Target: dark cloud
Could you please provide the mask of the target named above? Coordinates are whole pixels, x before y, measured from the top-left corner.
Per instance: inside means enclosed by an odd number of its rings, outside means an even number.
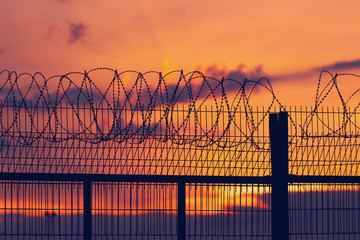
[[[219,68],[215,64],[209,67],[203,72],[206,76],[215,78],[218,80],[225,79],[222,86],[225,92],[227,93],[240,91],[242,87],[245,80],[249,80],[256,81],[266,76],[261,65],[257,66],[252,69],[247,69],[244,64],[240,64],[234,69]],[[254,82],[246,82],[245,90],[250,89],[257,83]],[[218,87],[214,93],[221,94],[222,88]]]
[[[266,75],[264,73],[261,65],[247,71],[245,66],[244,64],[240,64],[237,68],[233,70],[229,70],[224,68],[220,68],[215,65],[213,65],[207,68],[204,72],[206,76],[213,77],[220,80],[224,77],[226,79],[233,79],[241,82],[245,79],[249,79],[256,80]]]
[[[80,89],[73,87],[72,88],[66,89],[66,92],[57,94],[58,93],[51,93],[50,95],[46,96],[46,99],[54,103],[57,102],[62,101],[66,101],[73,105],[98,103],[102,101],[103,100],[103,96],[98,92],[92,91],[87,91],[84,89]]]
[[[235,70],[231,70],[224,68],[220,68],[215,65],[208,67],[204,72],[205,76],[213,77],[220,80],[224,77],[226,79],[233,79],[241,82],[245,79],[256,80],[262,77],[268,77],[271,82],[281,81],[303,80],[315,77],[315,78],[319,75],[321,71],[340,72],[360,68],[360,59],[355,60],[339,62],[309,69],[303,71],[299,71],[285,74],[271,75],[265,74],[263,70],[261,65],[247,71],[245,65],[241,64]]]
[[[177,84],[173,83],[167,82],[167,87],[160,92],[155,94],[154,89],[150,89],[150,96],[148,93],[142,94],[139,98],[142,104],[149,104],[151,99],[152,103],[156,106],[166,103],[191,103],[199,100],[203,100],[215,98],[221,98],[223,94],[241,91],[245,79],[257,81],[265,75],[262,69],[262,66],[258,66],[252,69],[247,70],[245,65],[240,65],[236,68],[231,70],[219,67],[216,65],[211,65],[204,70],[201,66],[196,66],[196,71],[191,74],[187,74],[183,77],[180,77],[180,80]],[[250,88],[256,83],[251,83],[247,82],[246,89]],[[224,78],[223,82],[220,81]]]
[[[76,42],[82,39],[86,36],[86,32],[88,28],[87,24],[83,22],[77,23],[70,22],[69,25],[69,34],[68,43],[71,44]]]
[[[271,82],[278,81],[285,81],[302,80],[307,79],[311,77],[316,76],[322,70],[309,69],[309,70],[294,72],[286,74],[272,75],[270,78]]]
[[[199,87],[195,84],[191,84],[193,85],[191,87],[187,86],[178,86],[175,84],[170,84],[170,82],[167,86],[167,96],[164,96],[164,100],[165,99],[170,102],[176,102],[181,103],[188,102],[192,99],[193,95],[196,95],[196,91]]]
[[[339,71],[351,69],[358,68],[360,68],[360,59],[356,60],[350,61],[337,62],[333,64],[327,65],[322,67],[314,68],[314,70],[320,71],[324,70],[331,71]]]
[[[338,72],[346,71],[358,68],[360,68],[360,60],[352,60],[354,61],[349,61],[337,62],[332,64],[326,65],[319,67],[315,67],[307,70],[301,71],[285,74],[274,75],[269,78],[273,81],[286,81],[299,80],[303,80],[315,77],[315,79],[319,75],[321,71]]]
[[[221,78],[225,77],[226,73],[226,69],[222,68],[222,69],[217,67],[216,65],[214,65],[207,67],[207,68],[204,73],[205,73],[206,76],[212,77],[218,79],[223,79]]]
[[[0,48],[0,54],[4,54],[5,52],[5,50]]]

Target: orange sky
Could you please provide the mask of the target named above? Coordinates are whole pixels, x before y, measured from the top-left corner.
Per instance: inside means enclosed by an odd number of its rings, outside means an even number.
[[[257,66],[261,66],[260,75],[269,76],[275,83],[277,79],[282,79],[276,86],[280,96],[289,102],[285,104],[292,105],[299,101],[300,96],[295,93],[301,90],[314,97],[316,82],[321,68],[335,72],[358,72],[360,68],[358,43],[360,38],[360,34],[358,30],[360,2],[355,0],[339,1],[259,1],[248,1],[228,0],[220,4],[216,1],[167,1],[163,0],[145,1],[136,0],[132,1],[58,0],[43,0],[25,1],[14,0],[1,2],[0,27],[0,68],[33,73],[37,71],[50,75],[83,70],[101,66],[116,68],[121,71],[131,69],[142,71],[154,70],[167,71],[165,65],[170,64],[177,69],[182,69],[187,72],[197,68],[205,71],[210,65],[226,71],[236,70],[239,65],[244,64],[246,73],[253,71]],[[335,68],[332,64],[345,63]]]
[[[131,69],[142,71],[154,70],[167,72],[176,69],[183,69],[186,73],[193,70],[202,70],[207,75],[218,78],[231,77],[241,81],[245,78],[256,79],[262,76],[267,76],[273,85],[276,95],[283,105],[292,106],[314,106],[318,77],[321,70],[329,70],[334,74],[347,72],[358,73],[360,69],[360,50],[357,46],[360,35],[358,30],[360,1],[303,1],[299,2],[279,1],[225,1],[221,4],[217,1],[167,1],[163,0],[145,1],[136,0],[132,1],[58,0],[41,0],[25,1],[13,0],[1,2],[0,61],[0,71],[4,69],[34,73],[38,70],[48,76],[75,71],[89,70],[95,67],[103,67],[118,68],[119,72]],[[360,85],[360,79],[341,77],[338,82],[345,101]],[[263,89],[253,94],[250,105],[267,107],[272,99],[272,95]],[[322,105],[342,106],[334,88]],[[111,80],[111,73],[105,81],[100,77],[95,77],[94,82],[99,85],[107,86]],[[325,74],[320,89],[320,93],[331,79],[331,75]],[[359,101],[357,95],[349,101],[356,106]],[[7,79],[4,73],[0,78],[0,82]]]
[[[89,70],[96,67],[107,67],[119,69],[119,71],[129,70],[146,71],[153,70],[166,72],[175,69],[182,69],[186,72],[200,70],[214,77],[229,76],[255,78],[266,75],[272,81],[276,94],[284,105],[314,105],[318,77],[321,70],[329,70],[334,74],[348,72],[358,74],[360,69],[360,46],[359,16],[360,1],[352,0],[338,1],[332,0],[304,1],[227,0],[223,1],[207,0],[192,1],[146,0],[119,1],[115,0],[100,1],[96,0],[36,0],[28,1],[12,0],[0,2],[0,72],[6,69],[19,72],[42,72],[47,76],[75,71]],[[360,79],[350,78],[341,78],[339,82],[345,99],[360,86]],[[252,104],[266,106],[270,98],[267,92],[260,91]],[[323,104],[341,106],[337,94],[330,94],[330,100]],[[254,198],[261,208],[267,208],[266,204]],[[325,83],[331,80],[330,76],[325,76]],[[355,98],[351,101],[356,105],[359,101]],[[194,204],[193,199],[189,197],[190,204]],[[248,206],[243,201],[237,204]],[[1,209],[5,201],[0,202]]]

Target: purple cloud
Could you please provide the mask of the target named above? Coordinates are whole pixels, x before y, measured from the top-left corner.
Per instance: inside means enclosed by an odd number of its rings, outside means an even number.
[[[69,31],[69,36],[68,43],[71,44],[76,42],[85,37],[86,33],[86,32],[88,28],[87,24],[83,23],[84,22],[76,23],[70,22]]]
[[[360,68],[360,60],[354,60],[352,61],[348,61],[338,62],[331,64],[325,65],[320,67],[316,67],[301,71],[294,72],[286,74],[272,75],[269,80],[276,81],[288,81],[299,80],[303,80],[311,78],[317,78],[322,71],[337,72],[345,71],[353,69]]]
[[[336,71],[349,69],[360,68],[360,59],[356,59],[358,60],[349,61],[337,62],[333,64],[328,65],[316,68],[313,69],[319,71],[325,70],[332,71]]]
[[[245,79],[249,79],[256,80],[260,78],[265,76],[265,74],[262,69],[261,65],[247,71],[245,66],[244,64],[240,64],[237,68],[233,70],[229,70],[224,68],[219,68],[218,66],[214,65],[208,67],[204,72],[206,76],[214,77],[215,78],[221,80],[223,77],[227,79],[233,79],[238,81],[242,81]]]

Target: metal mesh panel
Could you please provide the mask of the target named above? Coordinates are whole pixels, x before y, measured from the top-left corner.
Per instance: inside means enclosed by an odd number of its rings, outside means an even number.
[[[175,184],[157,183],[97,183],[93,185],[93,207],[92,211],[93,219],[93,239],[164,239],[177,239],[177,189]]]
[[[271,239],[271,189],[269,185],[257,184],[197,184],[188,184],[187,193],[187,233],[188,239]]]
[[[79,239],[83,239],[83,191],[82,184],[74,182],[48,182],[26,181],[0,181],[0,239]]]
[[[94,106],[84,105],[76,111],[78,115],[85,116],[81,121],[75,119],[73,107],[67,104],[59,104],[56,108],[56,121],[48,116],[46,106],[28,107],[3,104],[1,102],[0,120],[3,127],[2,136],[0,140],[0,172],[35,173],[97,174],[175,175],[208,176],[266,176],[271,174],[270,163],[268,127],[264,122],[267,112],[262,108],[250,115],[240,108],[229,111],[223,110],[216,110],[211,107],[204,107],[197,109],[195,113],[190,107],[176,107],[168,113],[169,109],[159,109],[155,111],[153,117],[156,123],[156,117],[164,116],[175,121],[183,127],[184,122],[190,126],[196,126],[196,120],[204,123],[196,129],[189,127],[174,133],[161,124],[155,128],[153,132],[142,132],[138,129],[128,132],[121,133],[124,129],[118,125],[119,134],[114,133],[101,137],[96,124],[92,123],[94,118],[98,119],[98,123],[107,126],[108,131],[114,128],[108,117],[110,111],[117,111],[102,106]],[[126,114],[132,115],[132,128],[139,128],[143,122],[141,116],[144,112],[129,110],[122,110]],[[249,117],[258,125],[249,125]],[[97,115],[92,114],[95,107]],[[61,119],[62,125],[57,124]]]
[[[295,183],[289,185],[289,215],[290,239],[332,239],[341,240],[360,239],[360,184],[338,184],[334,183],[328,184],[299,184]]]
[[[326,108],[315,109],[301,108],[289,108],[289,173],[297,175],[339,176],[360,176],[359,166],[360,164],[360,158],[359,129],[356,124],[359,118],[359,113],[356,109],[344,111],[344,109]]]

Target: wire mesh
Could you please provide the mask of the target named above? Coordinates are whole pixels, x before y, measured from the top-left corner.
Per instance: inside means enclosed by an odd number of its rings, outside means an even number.
[[[83,189],[82,184],[75,182],[51,182],[23,181],[0,181],[0,239],[29,239],[83,239],[83,194],[82,196]]]
[[[143,137],[150,133],[140,132],[120,132],[125,131],[122,126],[111,123],[110,112],[118,110],[107,108],[103,105],[84,105],[75,111],[72,105],[59,103],[56,108],[56,115],[49,117],[47,106],[26,106],[9,103],[0,103],[1,108],[0,115],[2,130],[0,141],[0,172],[35,173],[102,174],[174,175],[209,176],[265,176],[271,174],[270,166],[268,126],[263,123],[267,113],[264,108],[257,108],[256,112],[250,116],[247,111],[240,108],[231,111],[219,110],[207,106],[201,107],[194,112],[190,107],[174,107],[169,114],[169,109],[161,109],[153,110],[153,121],[157,123],[159,116],[166,116],[172,119],[172,125],[185,122],[190,126],[181,133],[174,134],[160,123],[150,135]],[[125,119],[131,116],[132,120],[131,128],[141,128],[143,123],[142,113],[133,109],[123,110]],[[109,135],[98,138],[99,133],[97,129],[99,124],[106,126],[104,131],[110,131]],[[196,121],[205,122],[202,128],[195,129]],[[257,125],[249,125],[249,116]],[[82,122],[76,119],[77,114],[83,116]],[[209,141],[209,131],[212,135]],[[61,127],[57,122],[62,122]],[[97,118],[97,124],[93,123]],[[129,128],[128,124],[124,128]]]
[[[360,239],[360,184],[339,184],[335,183],[327,184],[320,183],[316,184],[299,183],[289,184],[289,215],[290,239],[318,239],[345,240]]]
[[[360,150],[359,138],[360,134],[357,124],[359,118],[357,109],[321,108],[315,109],[298,107],[300,108],[288,108],[290,122],[289,126],[289,173],[297,175],[336,176],[360,176],[359,166],[360,162],[359,154]]]
[[[188,239],[224,239],[228,240],[233,239],[271,239],[271,188],[269,185],[257,184],[215,184],[211,183],[207,184],[192,183],[188,184],[186,209],[187,217],[186,221],[187,225],[187,235]]]
[[[176,184],[156,183],[95,183],[93,186],[93,235],[92,239],[177,239],[177,191]]]

